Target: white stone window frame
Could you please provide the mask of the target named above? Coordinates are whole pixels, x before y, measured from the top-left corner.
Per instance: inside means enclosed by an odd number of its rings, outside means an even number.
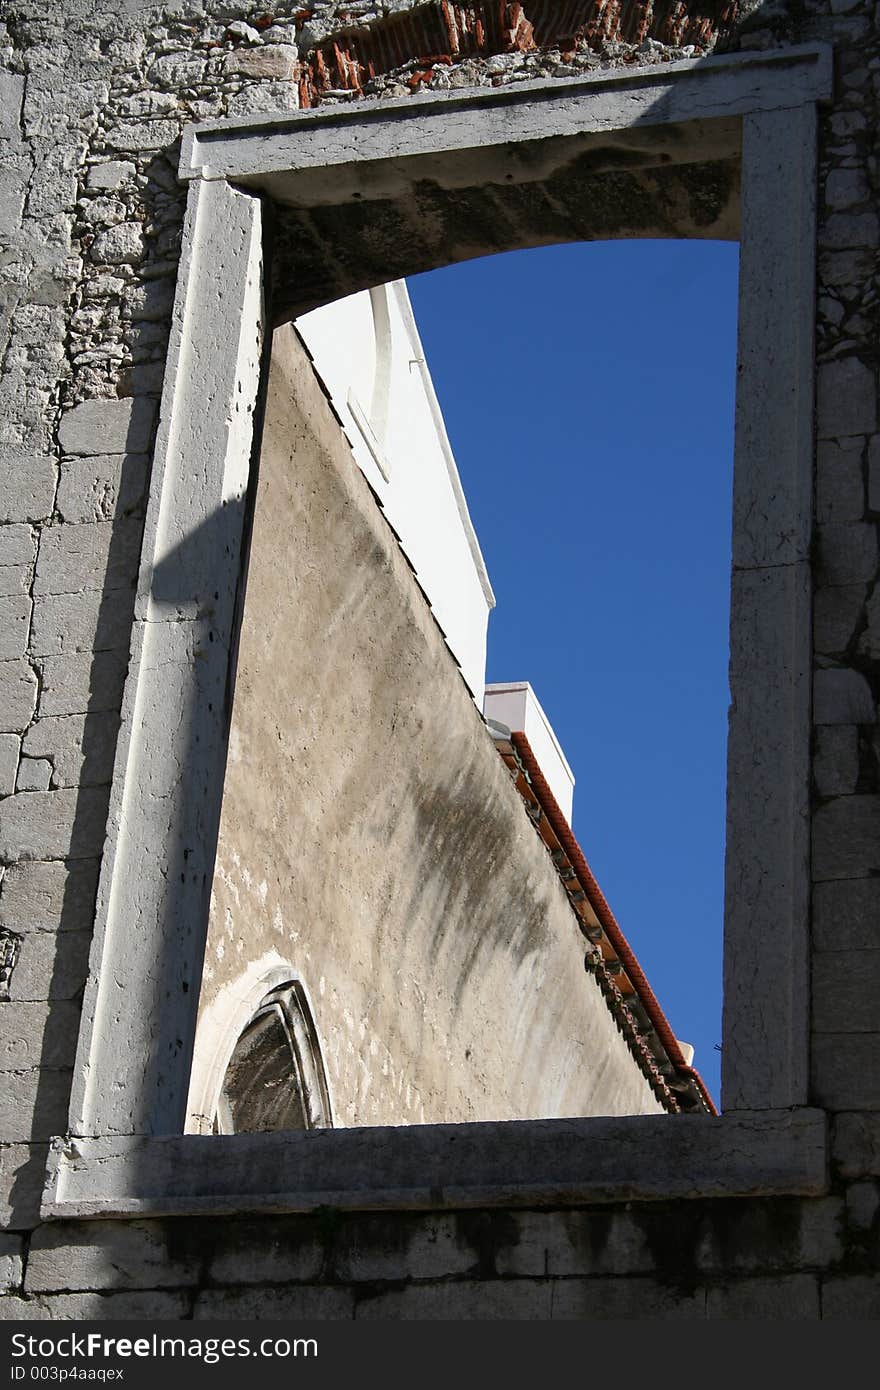
[[[343,1208],[425,1207],[820,1192],[827,1186],[826,1116],[808,1105],[810,631],[816,208],[816,106],[831,97],[831,53],[825,46],[805,46],[568,79],[192,127],[184,139],[180,173],[190,187],[100,887],[89,984],[83,1010],[68,1134],[54,1143],[43,1204],[43,1217]],[[735,458],[725,930],[722,1115],[526,1121],[225,1137],[184,1134],[198,991],[223,782],[250,466],[265,332],[260,197],[278,179],[321,170],[355,187],[364,160],[390,159],[398,179],[422,153],[454,159],[489,146],[669,124],[686,131],[719,116],[741,121],[741,258]]]
[[[310,993],[302,976],[290,960],[273,951],[248,963],[239,975],[212,1002],[200,1019],[200,1048],[191,1070],[187,1104],[186,1133],[213,1134],[220,1096],[229,1063],[241,1035],[270,997],[287,992],[295,996],[302,1023],[289,1019],[289,1025],[298,1037],[300,1054],[305,1060],[305,1077],[312,1127],[331,1126],[334,1106],[315,1024]]]

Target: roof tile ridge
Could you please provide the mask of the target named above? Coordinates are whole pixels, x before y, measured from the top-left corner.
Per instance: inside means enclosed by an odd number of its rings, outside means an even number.
[[[694,1082],[709,1113],[717,1117],[718,1112],[710,1093],[698,1070],[687,1063],[663,1010],[589,866],[581,848],[540,767],[525,732],[511,731],[510,743],[524,764],[539,802],[572,865],[594,911],[625,969],[676,1072]]]

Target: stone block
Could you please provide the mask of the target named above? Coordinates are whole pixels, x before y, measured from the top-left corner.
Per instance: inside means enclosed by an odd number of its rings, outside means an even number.
[[[0,660],[8,660],[23,656],[27,648],[32,604],[31,599],[25,594],[0,598]]]
[[[26,1230],[32,1229],[38,1222],[41,1196],[44,1183],[48,1151],[48,1143],[0,1143],[0,1228]]]
[[[59,212],[73,214],[76,206],[77,192],[77,168],[79,151],[61,147],[49,150],[43,157],[38,156],[27,197],[27,212],[31,218],[55,218]]]
[[[125,222],[109,228],[97,235],[90,249],[91,259],[96,262],[114,265],[135,265],[142,259],[144,252],[144,235],[140,223]]]
[[[819,246],[830,249],[877,247],[880,225],[875,214],[869,211],[860,213],[836,212],[826,217],[819,230]]]
[[[863,1181],[850,1184],[846,1192],[846,1206],[848,1229],[862,1233],[870,1232],[880,1211],[880,1185],[875,1181]]]
[[[22,134],[21,125],[21,116],[24,98],[25,77],[5,71],[0,73],[0,137],[13,143],[13,145],[20,143]]]
[[[856,436],[848,439],[822,441],[817,445],[816,504],[816,519],[820,523],[862,522],[865,510],[865,493],[862,469],[863,437]]]
[[[761,1321],[794,1320],[817,1320],[820,1316],[818,1276],[804,1273],[785,1276],[745,1279],[710,1287],[708,1291],[706,1316],[710,1319]]]
[[[143,514],[148,476],[149,454],[130,454],[126,455],[103,455],[65,460],[62,466],[57,501],[58,511],[63,521],[70,523],[111,521],[118,515]]]
[[[185,87],[200,83],[204,76],[206,65],[204,59],[197,54],[189,51],[176,51],[160,55],[149,68],[150,81],[158,88],[166,87],[173,91]]]
[[[92,130],[97,109],[104,106],[110,97],[107,82],[79,80],[69,71],[60,72],[56,64],[30,73],[23,110],[25,130],[29,136],[42,136],[65,143],[70,139],[72,131]]]
[[[53,771],[53,786],[58,787],[105,785],[111,782],[120,717],[114,710],[97,713],[41,718],[33,722],[22,743],[23,752],[34,758],[51,758]]]
[[[285,1288],[258,1288],[206,1290],[196,1296],[193,1312],[193,1320],[258,1320],[305,1322],[316,1320],[349,1320],[353,1317],[354,1294],[348,1289],[326,1285],[292,1285]]]
[[[876,1004],[880,996],[880,949],[858,951],[826,951],[815,955],[812,972],[812,1003],[811,1026],[816,1033],[873,1032],[880,1027]]]
[[[553,1280],[551,1318],[561,1320],[701,1319],[705,1318],[706,1290],[690,1280],[680,1287],[654,1279],[642,1277],[626,1278],[601,1278]],[[547,1316],[540,1312],[533,1316]]]
[[[359,1226],[355,1215],[347,1218],[344,1228],[330,1242],[315,1220],[309,1217],[302,1216],[287,1219],[281,1218],[274,1224],[271,1239],[266,1239],[265,1222],[242,1220],[230,1227],[229,1238],[213,1250],[208,1266],[208,1272],[211,1283],[238,1285],[297,1282],[318,1282],[328,1267],[338,1272],[337,1244],[347,1245],[346,1236],[350,1228]],[[372,1241],[364,1241],[368,1259],[372,1251]],[[353,1238],[356,1249],[361,1249],[361,1242]]]
[[[880,587],[875,587],[866,605],[867,624],[859,639],[858,652],[873,660],[880,658]]]
[[[853,670],[828,669],[818,671],[814,674],[813,689],[813,720],[816,725],[841,725],[850,726],[873,723],[875,718],[875,704],[870,685],[864,676]]]
[[[284,111],[294,111],[298,109],[298,95],[296,85],[288,81],[278,81],[262,80],[249,83],[229,99],[228,113],[230,117],[239,117],[248,115]]]
[[[63,453],[75,455],[94,455],[140,453],[148,450],[151,442],[155,413],[155,402],[143,399],[124,399],[91,400],[74,407],[63,415],[59,431],[59,440]]]
[[[396,1241],[390,1245],[386,1238],[387,1226],[382,1217],[360,1216],[346,1223],[340,1231],[332,1249],[333,1268],[341,1281],[355,1283],[409,1278],[416,1279],[437,1278],[464,1274],[475,1269],[480,1259],[480,1253],[470,1242],[468,1218],[430,1214],[403,1220],[396,1218]]]
[[[26,597],[30,588],[31,565],[0,565],[0,598],[9,597]],[[2,531],[9,528],[0,528],[0,539],[2,539]]]
[[[89,169],[87,179],[87,186],[92,189],[113,191],[132,181],[137,173],[135,164],[129,161],[108,160],[101,163],[92,165]]]
[[[863,111],[851,109],[838,109],[831,118],[830,123],[831,131],[836,139],[849,141],[849,137],[867,129],[867,120]],[[837,35],[846,43],[851,43],[856,37],[866,36],[866,27],[871,23],[866,17],[857,19],[847,19],[839,20],[830,27],[830,35]],[[848,4],[848,0],[832,0],[832,9],[837,5]]]
[[[57,935],[47,932],[32,932],[23,937],[19,958],[13,974],[10,989],[10,1001],[73,1000],[81,994],[87,976],[91,933],[84,931],[67,931]],[[68,1058],[67,1065],[72,1064],[72,1058]]]
[[[880,1032],[868,1033],[835,1033],[814,1033],[811,1048],[812,1072],[812,1094],[817,1105],[833,1110],[875,1110],[880,1108]]]
[[[829,207],[836,209],[846,209],[868,200],[870,193],[864,171],[859,168],[840,168],[830,170],[825,182],[825,200]],[[842,0],[852,9],[858,4],[858,0]]]
[[[33,716],[37,697],[37,677],[26,660],[0,661],[0,732],[20,733],[25,729]]]
[[[839,656],[844,653],[853,637],[862,612],[868,587],[861,585],[821,588],[814,595],[813,635],[816,651],[825,655]]]
[[[9,1295],[0,1298],[0,1321],[17,1321],[51,1320],[51,1314],[34,1300]]]
[[[813,890],[813,951],[880,949],[880,879],[868,878],[854,881],[835,881],[816,884]]]
[[[0,1233],[0,1292],[6,1293],[20,1288],[23,1269],[23,1237],[11,1234]]]
[[[25,524],[11,524],[0,527],[0,568],[13,568],[26,567],[33,563],[35,552],[34,532],[32,526]]]
[[[35,931],[88,930],[92,927],[100,863],[97,859],[78,861],[24,862],[10,865],[0,885],[0,925],[22,934]]]
[[[19,793],[0,802],[0,855],[6,859],[91,858],[101,853],[103,847],[108,799],[107,789],[99,788],[63,789],[47,793],[31,792]]]
[[[121,100],[117,108],[118,114],[128,117],[137,116],[165,115],[178,111],[180,107],[177,96],[173,94],[154,91],[142,91]]]
[[[132,396],[159,396],[162,390],[165,376],[165,360],[158,360],[120,368],[118,386]]]
[[[101,651],[92,655],[81,653],[43,658],[43,683],[40,695],[40,717],[46,717],[119,709],[127,668],[127,652]]]
[[[53,1069],[68,1069],[74,1065],[80,1014],[80,1003],[68,1000],[29,1002],[6,1001],[0,1009],[0,1071],[22,1071],[43,1066]]]
[[[276,22],[262,31],[263,43],[283,43],[298,46],[298,38],[296,25],[282,22]]]
[[[880,514],[880,436],[876,436],[869,442],[868,451],[868,510]]]
[[[877,567],[878,555],[876,524],[864,522],[823,524],[818,528],[819,546],[819,568],[820,584],[829,586],[848,585],[873,580]]]
[[[167,1291],[145,1291],[141,1292],[99,1292],[40,1295],[28,1303],[28,1307],[39,1306],[52,1321],[94,1321],[98,1322],[122,1320],[178,1321],[189,1317],[190,1296],[182,1292],[174,1293]],[[113,1272],[108,1270],[108,1283],[113,1283]],[[24,1283],[27,1289],[27,1275]]]
[[[26,595],[29,586],[30,572],[35,556],[35,549],[33,533],[30,526],[22,524],[11,524],[0,527],[0,597]]]
[[[297,49],[291,46],[282,44],[269,44],[249,50],[243,49],[234,50],[224,58],[224,68],[227,73],[253,79],[266,79],[282,81],[292,79],[297,69]]]
[[[52,1223],[39,1228],[32,1238],[28,1262],[27,1285],[29,1292],[71,1291],[118,1287],[133,1291],[193,1285],[200,1282],[201,1266],[199,1243],[194,1239],[190,1258],[169,1250],[162,1224],[155,1222],[126,1221],[122,1222],[81,1222],[73,1224]]]
[[[107,594],[97,589],[78,594],[53,595],[35,598],[31,635],[31,651],[36,656],[66,655],[78,652],[97,652],[115,649],[129,649],[135,593],[134,588],[110,590]]]
[[[834,251],[821,251],[818,260],[820,280],[823,285],[834,288],[838,293],[848,289],[862,290],[865,283],[871,276],[871,268],[874,258],[872,252],[868,247],[860,250]],[[830,436],[834,436],[834,431],[829,431]],[[846,429],[844,433],[852,432]]]
[[[0,796],[6,796],[12,793],[15,786],[21,743],[20,736],[13,734],[0,734]]]
[[[120,518],[115,522],[108,521],[45,527],[41,535],[34,585],[34,595],[77,593],[90,589],[111,590],[115,588],[133,587],[136,582],[143,526],[139,519]]]
[[[369,1286],[358,1294],[355,1312],[356,1320],[453,1320],[457,1321],[522,1320],[549,1320],[551,1313],[552,1283],[548,1280],[517,1279],[513,1280],[479,1280],[417,1283],[378,1292]]]
[[[428,1213],[395,1216],[395,1241],[387,1242],[387,1217],[368,1214],[352,1214],[330,1235],[317,1219],[301,1216],[274,1220],[271,1239],[267,1239],[265,1222],[241,1220],[228,1228],[228,1237],[214,1253],[207,1270],[213,1284],[311,1283],[332,1274],[333,1282],[370,1282],[388,1280],[437,1278],[465,1274],[478,1266],[485,1244],[475,1249],[471,1237],[479,1239],[478,1220]],[[512,1223],[506,1213],[496,1224],[509,1229]],[[491,1223],[492,1214],[481,1214]]]
[[[243,41],[257,46],[262,42],[260,31],[240,19],[236,19],[227,27],[226,36],[234,40]]]
[[[828,879],[852,879],[869,877],[880,872],[880,795],[856,795],[836,799],[816,809],[813,820],[813,876],[816,883]]]
[[[137,153],[167,149],[177,141],[180,129],[177,122],[166,119],[142,120],[144,121],[121,122],[108,129],[105,134],[105,142],[109,147],[126,153],[131,152]]]
[[[722,1206],[708,1205],[701,1212],[675,1211],[645,1214],[653,1251],[664,1249],[663,1268],[685,1276],[689,1268],[706,1275],[723,1276],[736,1274],[783,1273],[787,1270],[827,1265],[842,1258],[843,1200],[837,1197],[807,1200],[781,1197],[763,1202],[733,1201]]]
[[[821,1318],[835,1320],[880,1320],[880,1275],[876,1274],[827,1275],[822,1281],[821,1291],[822,1305]]]
[[[52,764],[46,759],[31,758],[24,756],[20,761],[16,784],[16,791],[49,791],[52,779]]]
[[[817,404],[818,438],[823,439],[873,433],[877,427],[877,401],[875,375],[873,369],[863,364],[857,357],[851,356],[820,365],[817,376]]]
[[[860,1113],[844,1113],[835,1115],[831,1135],[831,1155],[834,1169],[845,1179],[858,1179],[872,1176],[880,1177],[880,1114]]]
[[[0,523],[17,523],[42,520],[50,516],[53,509],[56,484],[57,462],[49,456],[30,454],[5,446],[0,446]]]
[[[72,1073],[65,1070],[29,1070],[4,1073],[0,1087],[0,1134],[9,1142],[47,1140],[66,1131],[71,1077]]]
[[[123,317],[126,321],[140,323],[155,323],[166,326],[172,310],[174,294],[174,281],[170,278],[127,285],[123,293],[124,308]]]
[[[23,216],[25,195],[27,191],[29,162],[24,160],[16,162],[8,160],[4,166],[0,166],[0,237],[11,240],[17,237],[21,229]]]
[[[488,1248],[493,1250],[493,1268],[501,1276],[585,1276],[648,1273],[657,1267],[644,1224],[632,1213],[610,1208],[604,1211],[576,1210],[562,1212],[480,1213],[490,1224]],[[494,1224],[500,1232],[507,1228],[508,1242],[492,1240],[491,1229]],[[466,1216],[462,1220],[466,1230],[471,1218]]]
[[[813,764],[813,777],[816,790],[820,796],[845,795],[855,791],[859,773],[858,729],[851,725],[823,725],[816,728]]]
[[[26,446],[32,442],[35,448],[42,449],[47,441],[46,432],[42,425],[47,413],[51,410],[51,386],[41,373],[36,373],[23,367],[9,366],[0,377],[0,444],[12,444]]]

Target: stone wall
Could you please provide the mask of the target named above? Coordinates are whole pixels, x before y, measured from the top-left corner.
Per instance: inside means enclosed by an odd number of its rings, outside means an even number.
[[[859,1183],[846,1202],[838,1195],[807,1203],[792,1200],[643,1205],[538,1211],[364,1214],[163,1222],[101,1222],[44,1226],[30,1242],[25,1298],[13,1293],[9,1315],[28,1318],[258,1318],[304,1320],[315,1318],[575,1319],[660,1318],[792,1319],[876,1317],[876,1275],[872,1270],[873,1188]]]
[[[223,1223],[222,1238],[207,1220],[37,1225],[48,1138],[64,1131],[124,674],[151,441],[171,309],[183,200],[174,175],[178,132],[196,119],[297,106],[300,46],[324,42],[336,20],[407,9],[404,5],[310,5],[307,18],[290,4],[270,23],[257,5],[92,3],[71,0],[49,11],[42,0],[12,0],[0,29],[0,352],[0,793],[0,923],[5,1001],[0,1003],[1,1275],[9,1289],[8,1316],[252,1316],[257,1283],[263,1316],[646,1316],[876,1317],[880,1311],[880,1042],[877,1013],[880,924],[880,599],[876,588],[880,461],[877,409],[877,105],[880,47],[874,7],[861,0],[812,0],[796,7],[758,6],[722,44],[758,47],[819,39],[835,46],[835,101],[821,116],[817,373],[812,1012],[812,1100],[829,1112],[833,1163],[825,1196],[452,1215],[334,1216],[330,1233],[316,1217],[270,1217]],[[421,53],[382,78],[385,96],[463,81],[495,84],[607,63],[663,62],[671,51],[649,32],[636,43],[600,35],[563,53],[522,50],[431,65]],[[362,99],[353,87],[323,91],[327,102]]]

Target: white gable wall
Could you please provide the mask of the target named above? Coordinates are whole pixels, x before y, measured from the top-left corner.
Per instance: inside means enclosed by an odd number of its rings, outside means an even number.
[[[377,495],[429,601],[435,617],[475,699],[481,703],[485,676],[487,623],[495,600],[468,510],[403,280],[336,301],[299,318],[295,324],[306,344],[351,443],[355,459]]]

